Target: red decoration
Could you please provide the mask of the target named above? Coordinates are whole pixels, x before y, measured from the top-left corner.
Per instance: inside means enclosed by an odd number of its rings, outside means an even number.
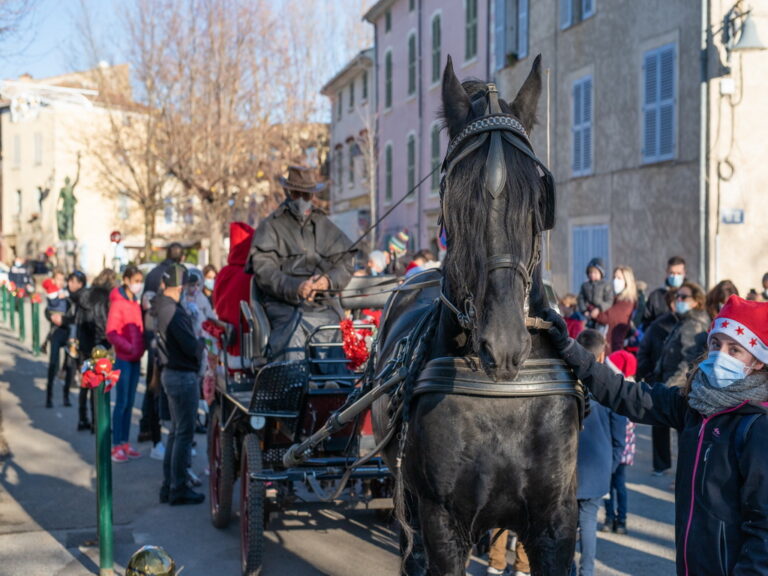
[[[752,338],[749,343],[750,343],[751,348],[752,347],[756,346],[757,342],[757,340],[756,338]]]
[[[726,320],[722,322],[721,325],[722,328],[727,328],[729,324],[730,323]]]
[[[91,359],[86,361],[83,366],[82,382],[81,385],[84,388],[98,388],[103,382],[106,383],[105,392],[109,392],[119,380],[120,374],[120,370],[113,370],[112,361],[108,358],[100,358],[95,360]]]
[[[26,290],[23,288],[19,288],[16,293],[16,296],[19,298],[24,298],[26,295]]]
[[[30,299],[32,303],[38,304],[42,302],[42,298],[40,294],[38,293],[35,293],[31,294]]]
[[[355,370],[364,364],[367,360],[370,352],[369,347],[369,343],[372,336],[372,331],[368,329],[355,329],[354,325],[352,320],[347,318],[341,321],[340,328],[342,336],[343,350],[345,356],[349,361],[347,365],[351,370]]]

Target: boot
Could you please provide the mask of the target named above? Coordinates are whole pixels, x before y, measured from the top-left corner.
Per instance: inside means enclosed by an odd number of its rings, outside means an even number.
[[[65,391],[63,398],[63,406],[68,407],[72,406],[71,405],[71,404],[68,391]]]
[[[616,532],[616,527],[617,523],[615,518],[610,517],[606,517],[605,521],[601,527],[599,531],[606,533],[612,532]]]
[[[626,526],[626,521],[620,521],[618,519],[614,525],[614,532],[617,534],[624,535],[628,534],[628,532]]]

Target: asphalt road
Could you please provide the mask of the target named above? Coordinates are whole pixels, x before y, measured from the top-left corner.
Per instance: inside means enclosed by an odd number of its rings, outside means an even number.
[[[98,550],[95,546],[96,508],[93,435],[76,431],[76,408],[62,408],[58,389],[54,409],[44,408],[45,364],[28,353],[6,329],[0,329],[0,407],[5,435],[13,455],[0,462],[0,576],[75,576],[98,573]],[[156,503],[161,477],[161,463],[148,458],[150,444],[142,444],[143,459],[113,466],[116,571],[120,574],[131,553],[146,543],[164,546],[176,560],[184,576],[239,575],[239,531],[237,517],[225,531],[214,528],[209,521],[207,505],[173,508]],[[271,521],[266,537],[264,575],[286,575],[381,576],[398,574],[397,539],[393,526],[378,522],[374,511],[333,509],[316,503],[307,508],[285,512]],[[629,536],[599,534],[597,575],[674,574],[672,477],[650,477],[650,430],[640,426],[638,456],[628,475],[630,494]],[[197,435],[197,454],[192,465],[201,476],[205,475],[205,436]],[[467,574],[485,574],[484,559],[473,558]],[[136,435],[139,411],[135,409],[132,435]]]

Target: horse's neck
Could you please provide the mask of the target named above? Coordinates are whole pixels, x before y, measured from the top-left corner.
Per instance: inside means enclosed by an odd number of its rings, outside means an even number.
[[[441,310],[439,322],[433,341],[432,352],[431,357],[452,356],[462,356],[470,354],[468,334],[461,329],[454,314],[443,305]]]

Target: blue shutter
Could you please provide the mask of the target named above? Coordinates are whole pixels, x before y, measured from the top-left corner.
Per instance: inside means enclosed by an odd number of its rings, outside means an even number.
[[[658,54],[655,50],[645,54],[644,61],[644,87],[643,110],[643,158],[647,161],[652,161],[656,159],[658,155],[658,68]]]
[[[582,101],[583,105],[582,116],[582,125],[581,129],[582,137],[582,160],[581,165],[583,173],[591,172],[592,168],[592,123],[593,113],[592,98],[593,94],[592,87],[592,78],[587,76],[582,83]]]
[[[573,87],[573,121],[572,128],[573,150],[573,158],[572,169],[574,175],[578,175],[582,169],[582,147],[581,128],[583,107],[582,100],[582,82],[576,81]]]
[[[560,14],[560,29],[566,29],[571,25],[572,21],[572,0],[560,0],[559,4]]]
[[[519,0],[518,9],[518,59],[525,58],[528,54],[528,36],[529,0]]]
[[[593,15],[595,8],[594,4],[594,0],[582,0],[582,20],[587,18]]]
[[[675,133],[675,76],[674,72],[675,52],[675,45],[662,48],[659,54],[659,110],[658,121],[659,143],[658,153],[660,159],[668,159],[674,157],[675,145],[674,137]]]
[[[581,285],[586,279],[585,272],[587,265],[592,258],[601,258],[605,262],[606,268],[610,270],[610,256],[609,229],[608,225],[595,225],[593,226],[573,226],[571,234],[571,291],[578,293]]]
[[[609,249],[609,230],[607,225],[600,225],[598,226],[593,226],[591,230],[591,243],[592,257],[598,257],[602,258],[606,266],[607,273],[611,268]]]
[[[506,37],[505,33],[506,27],[506,0],[495,0],[495,11],[494,34],[495,69],[500,70],[506,66]]]

